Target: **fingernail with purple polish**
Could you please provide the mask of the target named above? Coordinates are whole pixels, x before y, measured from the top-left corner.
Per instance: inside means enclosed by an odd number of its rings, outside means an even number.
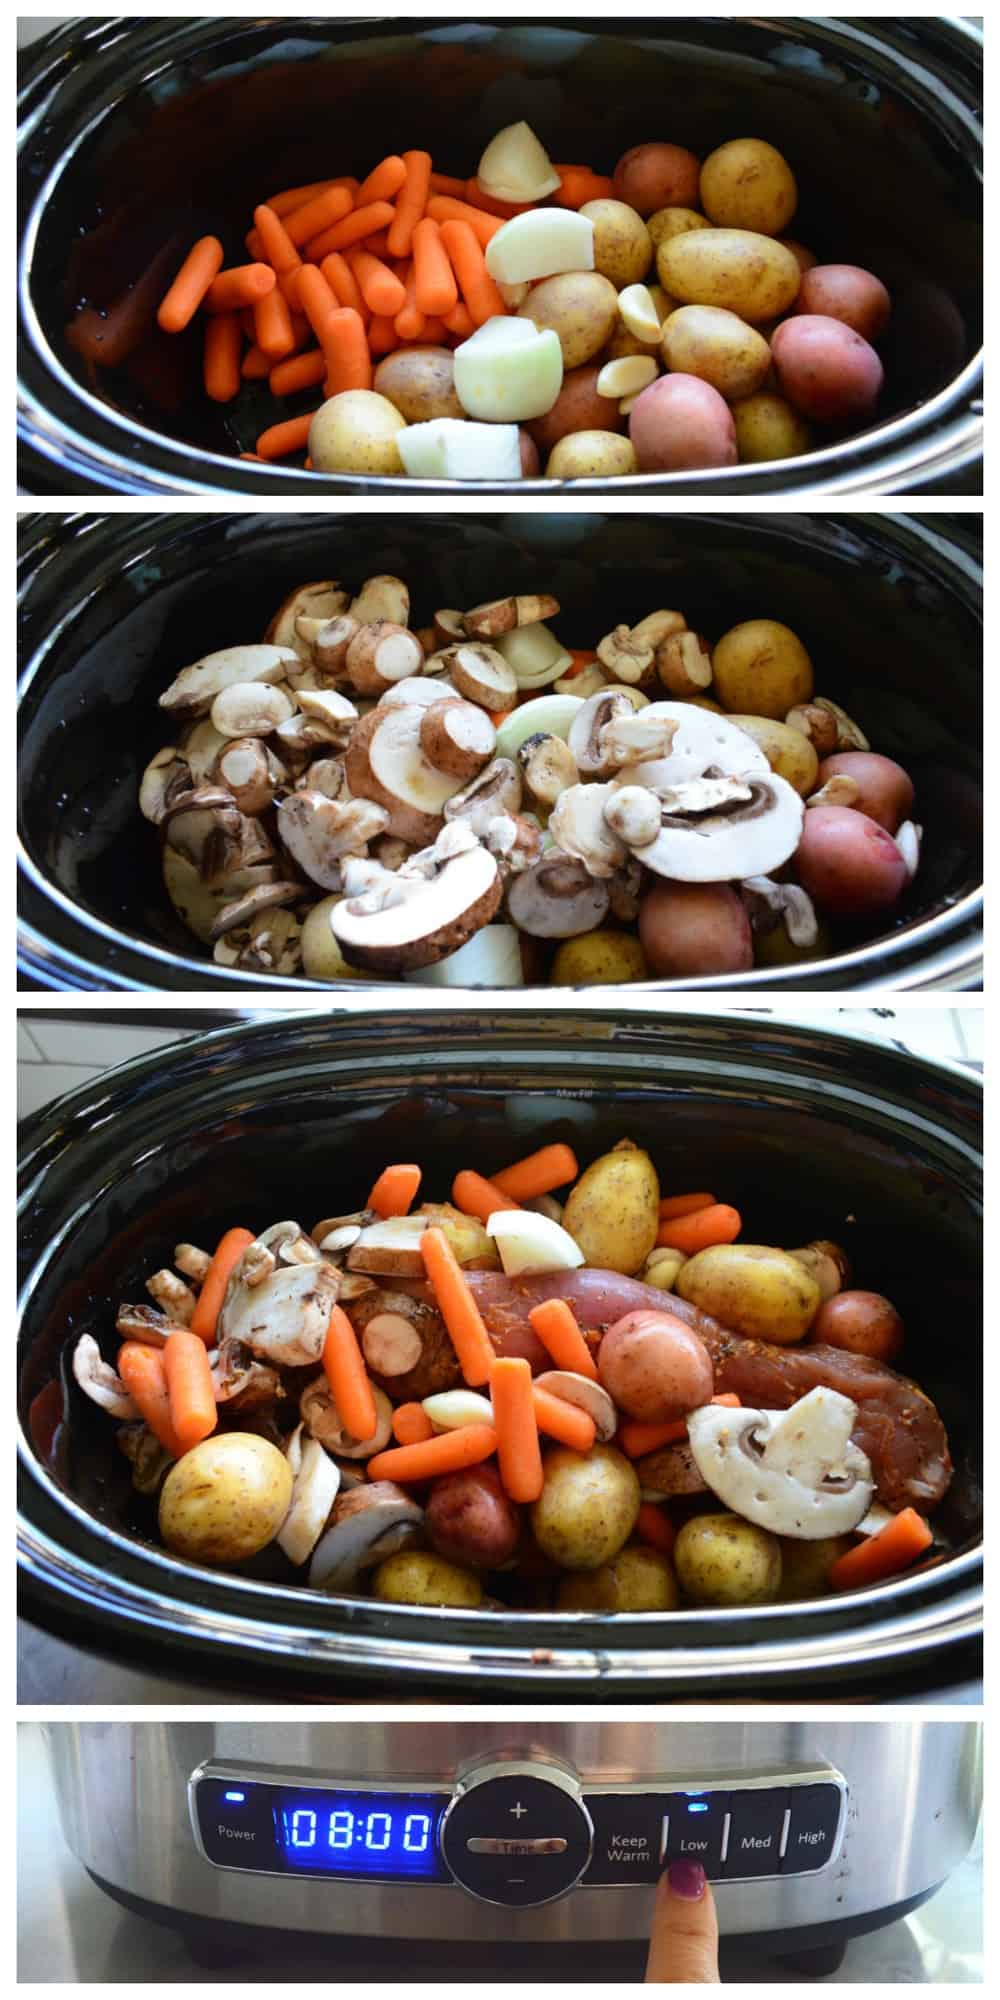
[[[683,1860],[671,1862],[667,1871],[668,1882],[671,1893],[686,1900],[699,1900],[703,1894],[707,1883],[704,1869],[700,1863]]]

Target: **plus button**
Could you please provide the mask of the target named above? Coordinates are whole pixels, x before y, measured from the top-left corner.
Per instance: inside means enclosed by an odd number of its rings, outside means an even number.
[[[510,1808],[511,1814],[519,1821],[520,1817],[525,1815],[528,1809],[524,1808],[519,1800],[514,1807]]]

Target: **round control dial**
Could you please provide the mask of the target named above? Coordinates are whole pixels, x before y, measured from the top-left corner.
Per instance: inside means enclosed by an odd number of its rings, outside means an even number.
[[[534,1762],[490,1763],[477,1766],[463,1775],[442,1823],[440,1841],[443,1857],[457,1883],[482,1901],[513,1907],[531,1907],[551,1901],[572,1888],[585,1871],[591,1856],[594,1829],[574,1775],[560,1766]]]

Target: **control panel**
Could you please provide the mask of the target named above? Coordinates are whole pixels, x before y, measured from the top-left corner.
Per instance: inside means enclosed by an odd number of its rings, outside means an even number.
[[[454,1782],[414,1785],[292,1778],[217,1765],[202,1766],[189,1780],[192,1827],[202,1856],[217,1867],[274,1875],[458,1886],[479,1900],[512,1908],[536,1908],[573,1890],[652,1885],[671,1859],[698,1860],[713,1883],[817,1874],[836,1857],[845,1821],[847,1790],[841,1774],[829,1768],[652,1781],[591,1784],[556,1759],[514,1757],[482,1759],[464,1768]]]

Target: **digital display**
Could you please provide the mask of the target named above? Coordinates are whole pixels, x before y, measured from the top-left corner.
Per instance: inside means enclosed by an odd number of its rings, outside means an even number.
[[[285,1790],[277,1787],[272,1797],[276,1839],[287,1867],[297,1871],[362,1877],[445,1879],[445,1872],[438,1853],[437,1828],[446,1803],[441,1795],[359,1792],[324,1789]]]

